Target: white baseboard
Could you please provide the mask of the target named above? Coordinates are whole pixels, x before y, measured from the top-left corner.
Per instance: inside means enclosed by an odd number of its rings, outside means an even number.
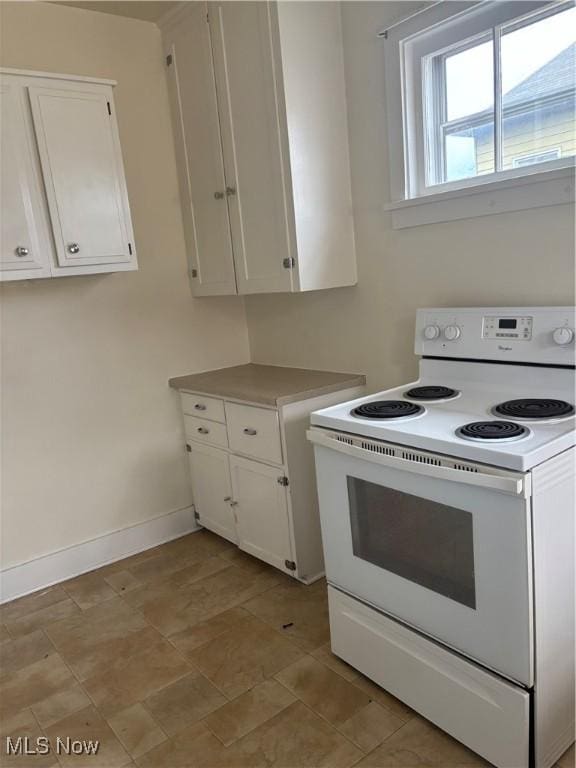
[[[191,506],[165,515],[38,558],[0,571],[0,604],[9,601],[95,569],[200,529],[194,518],[194,508]]]

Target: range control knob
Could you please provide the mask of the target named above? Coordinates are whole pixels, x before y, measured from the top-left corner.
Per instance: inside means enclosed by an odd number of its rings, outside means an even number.
[[[427,325],[424,329],[424,337],[428,340],[433,340],[439,337],[440,333],[439,327],[435,325]]]
[[[574,336],[574,331],[569,328],[565,327],[558,327],[553,332],[553,338],[554,342],[558,345],[564,345],[569,344],[573,340]]]
[[[444,330],[444,336],[447,340],[451,341],[455,340],[459,338],[461,332],[459,327],[454,325],[448,325]]]

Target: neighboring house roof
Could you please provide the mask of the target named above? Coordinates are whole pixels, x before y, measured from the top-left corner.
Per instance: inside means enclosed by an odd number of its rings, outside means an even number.
[[[533,101],[542,98],[548,98],[575,88],[576,59],[576,44],[573,43],[536,71],[509,91],[503,95],[503,107],[508,108],[521,103]]]

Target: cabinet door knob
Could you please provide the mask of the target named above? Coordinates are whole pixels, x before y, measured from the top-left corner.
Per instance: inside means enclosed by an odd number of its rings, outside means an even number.
[[[238,502],[233,500],[230,501],[230,506],[233,507],[237,506],[238,504]]]
[[[79,253],[80,249],[79,245],[76,243],[69,243],[67,247],[68,252],[72,254],[76,254]]]
[[[20,246],[16,247],[15,252],[16,256],[20,257],[24,257],[28,255],[29,253],[29,249],[23,246]]]
[[[223,500],[226,502],[230,502],[232,499],[231,495],[226,497],[225,496]]]
[[[257,430],[252,428],[244,428],[243,433],[249,436],[253,436],[257,435]]]
[[[226,189],[226,194],[228,197],[237,195],[236,194],[236,189],[235,187],[227,186]]]
[[[225,193],[220,191],[218,191],[214,193],[214,197],[217,201],[218,200],[224,199],[225,195]]]
[[[208,429],[204,427],[198,427],[197,429],[198,433],[203,434],[209,434],[209,429]]]

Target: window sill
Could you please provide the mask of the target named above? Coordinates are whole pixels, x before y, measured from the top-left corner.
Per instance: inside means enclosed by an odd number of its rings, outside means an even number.
[[[539,172],[517,178],[495,181],[391,203],[384,206],[384,210],[391,213],[393,228],[399,229],[429,224],[557,205],[575,202],[575,170],[573,166],[559,170]]]

